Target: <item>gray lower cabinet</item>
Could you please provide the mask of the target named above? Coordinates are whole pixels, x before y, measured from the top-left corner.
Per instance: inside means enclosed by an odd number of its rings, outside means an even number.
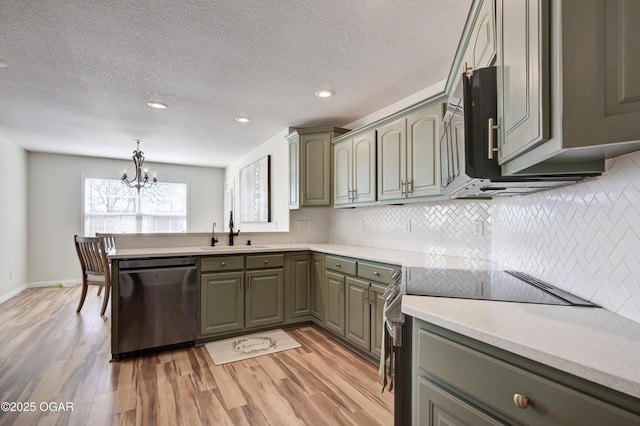
[[[248,328],[280,324],[284,322],[284,254],[259,254],[259,255],[246,255],[246,268],[245,315],[246,321],[245,326]]]
[[[362,261],[358,261],[357,279],[347,277],[346,339],[372,354],[376,358],[380,359],[383,340],[384,314],[384,305],[385,301],[383,295],[387,285],[391,282],[391,272],[395,266]]]
[[[326,290],[324,274],[325,270],[325,266],[324,255],[319,253],[312,253],[311,278],[312,293],[311,304],[311,314],[314,319],[314,322],[322,326],[325,326],[325,310]]]
[[[218,256],[201,258],[199,265],[199,284],[198,289],[199,293],[198,316],[199,320],[198,331],[198,337],[240,330],[244,328],[245,297],[244,290],[244,256]]]
[[[347,340],[364,350],[369,351],[371,339],[370,326],[371,317],[370,316],[369,289],[370,283],[356,278],[346,277],[345,281],[346,291],[346,327],[345,336]]]
[[[421,425],[518,424],[549,425],[640,425],[640,401],[630,396],[521,357],[417,319],[413,319],[412,352],[413,419],[412,424]]]
[[[346,339],[366,351],[371,352],[377,359],[381,356],[384,309],[384,300],[383,296],[386,286],[350,277],[346,277],[346,309],[345,313],[346,319]]]
[[[350,343],[377,358],[381,356],[384,309],[384,301],[383,294],[387,286],[391,281],[390,273],[395,266],[352,259],[326,255],[325,260],[325,280],[327,295],[327,305],[325,321],[326,328],[343,337]]]
[[[244,326],[244,272],[215,273],[201,274],[201,294],[199,336],[241,330]]]
[[[283,306],[284,292],[284,268],[247,271],[246,276],[247,285],[246,292],[246,328],[279,324],[284,321],[284,310]]]
[[[284,320],[284,254],[219,256],[204,257],[200,259],[199,270],[198,337],[202,338],[242,331],[243,329],[282,324]]]
[[[378,359],[380,359],[383,342],[384,314],[384,308],[385,300],[383,296],[386,286],[376,284],[372,284],[370,288],[371,319],[370,324],[370,332],[371,336],[370,341],[370,352]]]
[[[328,329],[341,336],[345,336],[345,309],[344,286],[345,277],[341,274],[330,271],[326,271],[324,280],[326,293],[325,316],[325,327]]]
[[[290,254],[286,256],[288,276],[287,281],[288,284],[287,289],[288,295],[285,299],[289,302],[287,313],[287,318],[297,318],[311,315],[312,309],[312,255],[307,251],[306,253]]]

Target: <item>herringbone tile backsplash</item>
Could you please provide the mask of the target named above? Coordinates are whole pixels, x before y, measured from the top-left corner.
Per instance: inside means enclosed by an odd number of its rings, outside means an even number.
[[[303,209],[291,212],[291,240],[295,242],[333,242],[493,260],[508,269],[520,270],[591,301],[609,310],[640,323],[640,151],[608,161],[608,173],[583,183],[530,195],[484,201],[459,200],[391,206],[381,206],[350,209],[333,209],[327,208]],[[482,227],[482,235],[476,232],[480,223]]]
[[[521,197],[493,200],[492,257],[494,261],[513,269],[521,270],[640,323],[640,152],[609,160],[608,171],[602,176],[583,183]]]
[[[353,209],[303,209],[292,211],[290,221],[293,231],[292,236],[296,242],[328,242],[394,249],[446,255],[490,259],[491,251],[491,202],[456,200],[430,203],[409,204],[401,206],[387,206],[361,207]],[[482,235],[474,232],[476,222],[481,223],[483,230]],[[295,232],[301,228],[304,232]]]

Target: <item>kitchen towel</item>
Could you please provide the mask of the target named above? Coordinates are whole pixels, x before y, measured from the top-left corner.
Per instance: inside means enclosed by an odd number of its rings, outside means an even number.
[[[219,365],[283,351],[296,348],[301,347],[299,343],[289,336],[281,329],[267,331],[208,343],[205,346],[215,364]]]

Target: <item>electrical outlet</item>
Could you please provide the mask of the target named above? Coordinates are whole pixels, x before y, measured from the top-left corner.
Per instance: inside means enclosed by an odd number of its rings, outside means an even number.
[[[411,220],[409,219],[410,220],[406,220],[404,224],[404,229],[406,233],[410,233],[411,231]]]
[[[482,220],[476,220],[474,223],[474,234],[481,236],[484,236],[484,221]]]

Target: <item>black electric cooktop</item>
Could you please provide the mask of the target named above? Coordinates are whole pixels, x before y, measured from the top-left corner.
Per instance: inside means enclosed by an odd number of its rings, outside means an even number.
[[[588,301],[520,272],[429,268],[408,268],[406,280],[406,293],[410,295],[439,296],[444,297],[530,303],[573,306],[598,307]]]

